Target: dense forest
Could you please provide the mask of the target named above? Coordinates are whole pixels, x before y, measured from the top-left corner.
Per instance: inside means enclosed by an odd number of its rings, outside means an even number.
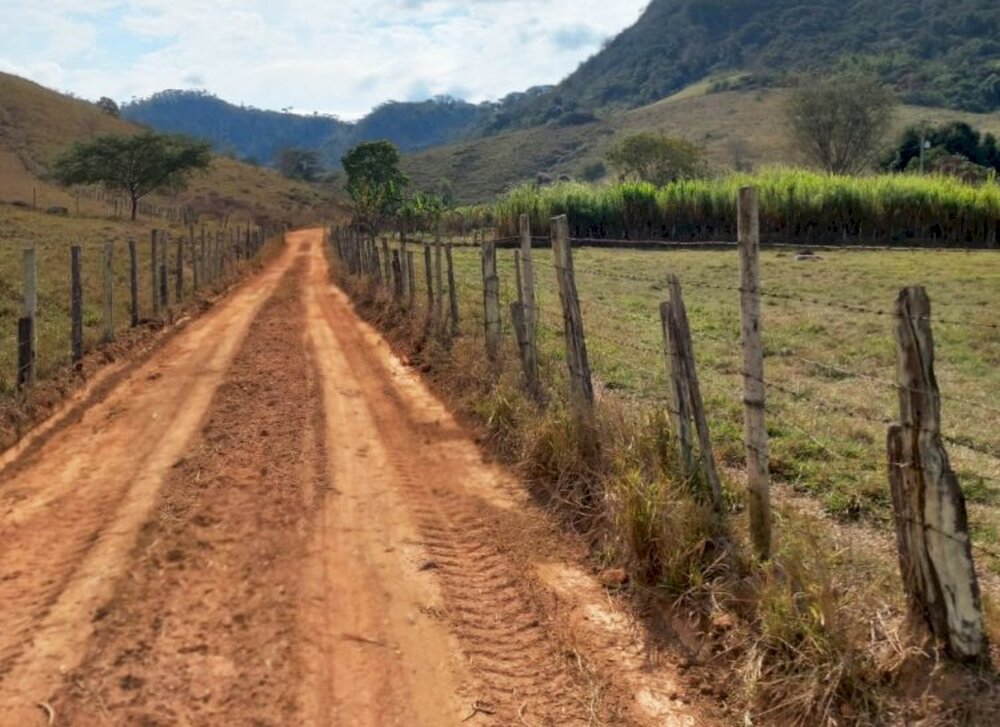
[[[492,107],[475,105],[447,97],[413,103],[389,102],[378,107],[358,122],[349,123],[330,116],[297,114],[264,110],[231,104],[205,92],[170,90],[124,105],[121,114],[127,119],[162,130],[187,134],[211,141],[217,151],[262,164],[273,164],[284,149],[301,149],[319,152],[321,160],[329,167],[337,165],[344,152],[359,142],[374,139],[389,139],[405,152],[411,152],[465,138],[492,113]]]
[[[737,79],[721,82],[748,85],[791,84],[804,73],[854,69],[875,73],[894,86],[904,102],[986,112],[1000,108],[1000,3],[992,0],[778,0],[653,0],[638,22],[619,36],[546,95],[511,104],[494,120],[493,129],[557,121],[571,114],[611,107],[637,107],[664,98],[690,84],[727,71],[743,71]]]

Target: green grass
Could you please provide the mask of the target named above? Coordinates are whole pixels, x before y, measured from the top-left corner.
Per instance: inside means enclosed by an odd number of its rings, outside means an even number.
[[[852,312],[831,306],[773,298],[764,298],[765,377],[776,385],[768,394],[768,426],[771,437],[773,478],[784,487],[813,496],[835,517],[889,523],[890,512],[884,445],[887,419],[896,417],[895,352],[890,316]],[[667,407],[667,387],[658,315],[668,273],[680,275],[693,332],[695,351],[717,457],[735,478],[743,464],[741,353],[739,343],[738,259],[735,251],[608,251],[582,249],[575,251],[578,284],[591,363],[598,389],[640,404]],[[999,407],[991,393],[1000,390],[1000,344],[994,312],[1000,302],[1000,254],[992,252],[825,252],[821,263],[796,262],[794,254],[766,250],[762,255],[762,285],[767,291],[888,312],[900,287],[922,283],[932,298],[937,356],[936,369],[943,400],[944,434],[1000,452]],[[986,546],[1000,519],[1000,459],[949,444],[952,465],[966,489],[974,531]],[[539,336],[546,376],[564,386],[561,316],[549,250],[535,251],[541,326]],[[478,339],[484,335],[479,250],[457,247],[454,254],[465,336]],[[513,355],[508,306],[516,298],[512,251],[500,251],[501,301],[508,344]],[[417,277],[423,290],[422,255],[417,252]]]

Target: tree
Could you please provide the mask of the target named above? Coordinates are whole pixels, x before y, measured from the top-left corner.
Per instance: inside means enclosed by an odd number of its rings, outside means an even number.
[[[921,145],[926,143],[925,154],[925,170],[937,169],[929,164],[930,158],[940,159],[946,157],[963,159],[975,166],[984,168],[983,173],[989,168],[1000,172],[1000,154],[995,136],[988,133],[984,135],[966,123],[955,121],[934,128],[926,124],[910,126],[903,133],[896,146],[883,162],[890,171],[918,170],[921,153]]]
[[[703,176],[707,169],[704,152],[697,146],[683,139],[666,137],[659,134],[644,132],[626,137],[608,153],[608,161],[618,172],[621,180],[631,179],[662,185],[681,179],[688,179]]]
[[[364,142],[350,150],[342,159],[342,165],[347,175],[346,189],[354,202],[357,217],[373,231],[385,220],[393,215],[403,203],[405,189],[410,180],[399,170],[399,153],[394,145],[389,141]]]
[[[322,173],[323,169],[318,152],[313,150],[293,148],[284,148],[279,153],[277,163],[278,169],[285,177],[310,182],[316,181]]]
[[[111,98],[104,96],[99,99],[95,104],[95,106],[105,113],[115,118],[120,118],[121,113],[118,104]]]
[[[132,136],[107,135],[77,143],[54,161],[53,177],[63,185],[84,184],[102,184],[109,189],[123,192],[129,196],[131,203],[131,219],[135,220],[139,200],[148,194],[157,191],[176,191],[184,186],[194,171],[207,169],[212,161],[209,144],[182,136],[145,132]]]
[[[815,164],[832,173],[843,174],[859,173],[871,164],[891,123],[897,101],[892,92],[874,77],[859,75],[843,75],[805,83],[793,93],[787,109],[789,126],[794,140],[805,157]]]

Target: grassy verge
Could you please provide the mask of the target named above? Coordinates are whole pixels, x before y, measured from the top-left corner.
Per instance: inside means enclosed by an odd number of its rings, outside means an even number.
[[[479,264],[476,251],[455,250],[463,335],[449,343],[428,328],[421,289],[416,311],[403,311],[363,280],[342,279],[365,313],[438,384],[439,390],[457,408],[474,415],[488,431],[491,444],[531,482],[537,494],[572,526],[588,534],[599,566],[624,565],[635,593],[666,611],[693,615],[703,637],[692,659],[714,682],[728,685],[723,694],[734,719],[757,724],[909,724],[925,718],[934,723],[983,724],[997,718],[996,676],[934,664],[933,648],[910,637],[893,555],[863,530],[841,526],[791,500],[778,506],[776,556],[767,564],[754,563],[747,551],[739,468],[739,377],[735,295],[716,289],[735,279],[732,253],[617,253],[581,251],[577,258],[581,299],[600,396],[595,416],[601,451],[580,451],[580,435],[568,410],[554,282],[545,273],[545,250],[538,255],[542,364],[548,405],[541,409],[521,393],[516,355],[508,330],[501,362],[493,367],[484,362]],[[689,283],[689,307],[720,458],[727,467],[727,517],[717,521],[676,472],[671,435],[661,404],[663,359],[658,353],[656,304],[663,295],[658,270],[677,272]],[[820,496],[830,510],[842,515],[884,517],[888,512],[876,481],[881,471],[880,432],[875,426],[859,445],[848,428],[821,432],[829,443],[820,448],[806,425],[833,426],[833,417],[816,415],[813,404],[793,397],[773,414],[796,424],[774,432],[777,463],[810,463],[833,479],[823,479],[807,467],[787,482]],[[859,326],[858,317],[819,318],[799,304],[781,313],[768,310],[769,371],[781,373],[783,385],[810,387],[859,407],[890,405],[856,381],[845,384],[800,361],[778,369],[776,340],[807,357],[836,353],[842,366],[893,365],[887,318]],[[826,268],[806,267],[770,252],[763,271],[770,287],[841,295],[850,283],[861,293],[855,301],[873,306],[894,293],[901,276],[934,269],[925,259],[844,257]],[[969,278],[995,280],[984,259],[959,257],[944,263],[931,296],[952,294],[975,311],[985,288],[966,298]],[[941,349],[966,352],[944,358],[955,370],[955,381],[994,382],[977,363],[992,340],[942,336]],[[501,289],[504,305],[514,297],[509,253],[503,253]],[[842,508],[837,501],[858,488],[858,481],[870,481],[871,494],[854,498],[865,506]],[[845,456],[833,459],[826,448],[844,448]],[[425,280],[418,253],[417,280]]]
[[[61,218],[0,206],[0,446],[10,445],[23,431],[50,410],[79,383],[80,377],[70,372],[70,246],[82,246],[85,355],[89,358],[87,370],[98,364],[93,359],[112,360],[129,354],[130,349],[171,321],[206,305],[209,299],[231,285],[246,267],[232,268],[223,278],[201,285],[196,296],[190,262],[185,263],[183,301],[176,301],[174,264],[177,238],[188,233],[184,228],[157,224],[158,229],[168,229],[173,236],[169,251],[169,272],[170,310],[156,319],[152,316],[150,226],[144,222],[135,223],[97,218]],[[38,272],[37,363],[38,384],[24,393],[16,392],[17,321],[22,309],[22,250],[27,246],[36,248]],[[114,318],[115,342],[102,344],[103,319],[103,253],[106,240],[114,242]],[[127,240],[135,237],[138,248],[141,327],[130,328],[129,258]],[[213,237],[215,228],[206,228]]]

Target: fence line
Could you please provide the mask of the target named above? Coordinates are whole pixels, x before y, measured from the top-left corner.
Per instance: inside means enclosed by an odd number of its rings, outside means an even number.
[[[743,447],[749,467],[757,475],[751,478],[751,511],[753,539],[758,556],[767,560],[771,543],[768,489],[770,448],[766,436],[766,421],[792,428],[844,462],[848,458],[791,420],[780,406],[776,409],[764,401],[770,392],[829,414],[841,416],[894,431],[905,425],[916,433],[933,435],[925,446],[923,437],[915,444],[917,456],[943,462],[918,448],[945,443],[1000,462],[1000,451],[966,434],[952,435],[941,432],[938,421],[907,423],[904,403],[909,399],[956,403],[996,415],[1000,410],[989,402],[939,393],[933,374],[917,383],[890,380],[867,372],[789,352],[763,357],[759,304],[781,302],[805,303],[856,314],[874,315],[891,319],[897,328],[897,357],[905,356],[899,331],[918,330],[928,337],[931,323],[1000,331],[1000,324],[932,316],[929,307],[912,309],[898,304],[892,309],[769,290],[756,279],[756,251],[761,247],[820,248],[812,245],[761,244],[757,236],[755,196],[748,189],[739,206],[748,216],[740,224],[740,244],[725,243],[719,247],[739,249],[744,259],[742,280],[738,286],[683,280],[685,287],[706,289],[741,297],[744,363],[733,372],[743,380],[746,413]],[[592,265],[573,266],[571,248],[599,242],[605,245],[626,241],[569,240],[565,219],[555,219],[554,240],[523,233],[519,238],[494,237],[483,244],[482,282],[458,282],[459,290],[485,292],[483,309],[475,308],[466,317],[477,326],[484,326],[488,358],[495,361],[501,354],[495,333],[498,318],[508,307],[499,305],[500,289],[496,249],[516,243],[512,272],[503,281],[516,279],[516,301],[509,301],[513,326],[503,326],[502,339],[509,340],[513,331],[517,345],[523,349],[524,293],[521,264],[524,249],[551,243],[556,257],[555,272],[564,315],[535,301],[530,308],[540,326],[566,335],[563,347],[567,360],[562,384],[571,383],[578,416],[586,419],[584,404],[593,399],[587,392],[592,383],[585,352],[587,337],[599,345],[592,350],[600,361],[606,350],[624,349],[645,356],[666,357],[668,379],[684,385],[674,394],[655,397],[675,419],[675,428],[683,428],[677,419],[690,416],[690,392],[684,388],[698,381],[693,357],[687,367],[669,362],[682,360],[682,337],[673,331],[670,305],[663,308],[664,347],[650,344],[615,325],[589,326],[586,338],[583,334],[584,325],[595,308],[605,308],[601,298],[581,298],[576,290],[576,274],[591,282],[609,279],[645,283],[665,292],[671,287],[671,276],[624,275]],[[855,378],[896,393],[900,396],[901,414],[899,418],[833,402],[764,375],[765,362],[785,358],[847,378]],[[365,247],[357,231],[336,230],[330,235],[349,274],[366,282],[370,290],[388,290],[371,268],[357,262]],[[970,543],[966,522],[934,524],[921,519],[921,524],[961,543]],[[940,570],[940,576],[960,584],[970,580],[975,591],[975,573],[963,571],[956,560],[950,564],[934,563],[929,566]],[[913,488],[938,487],[938,482],[920,472],[893,485],[895,492],[910,492]],[[427,317],[437,318],[443,291],[434,292],[429,254],[425,263],[428,275]],[[734,337],[697,329],[692,332],[696,338],[716,341],[731,347],[736,344]],[[951,495],[965,502],[954,475],[945,472]],[[663,247],[709,248],[705,243],[659,243]],[[902,529],[907,520],[896,499],[897,528]],[[941,631],[939,622],[929,624],[938,636],[949,639],[948,627]],[[952,652],[958,658],[981,655],[981,651],[965,653],[955,646]],[[915,587],[908,593],[915,602],[926,596]],[[450,299],[456,301],[454,279],[449,275]],[[890,454],[887,464],[890,474],[897,466]],[[671,293],[672,302],[680,302],[679,288]],[[920,546],[904,557],[920,557]],[[924,251],[930,248],[888,248],[895,251],[907,249]],[[910,540],[922,538],[919,533],[907,533]],[[681,452],[691,447],[689,434]],[[711,450],[707,435],[702,448]],[[458,320],[457,305],[450,317]],[[976,551],[996,555],[978,546]],[[552,289],[547,290],[547,300],[552,300]],[[838,251],[852,248],[828,246]],[[450,242],[448,249],[462,244]],[[574,350],[579,346],[584,358]],[[449,335],[457,335],[454,326]],[[981,479],[993,481],[987,474]]]

